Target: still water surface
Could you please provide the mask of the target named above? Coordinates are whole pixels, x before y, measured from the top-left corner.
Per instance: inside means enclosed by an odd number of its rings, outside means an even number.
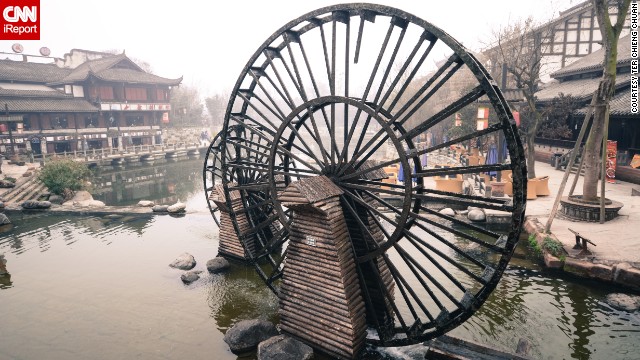
[[[0,253],[5,253],[11,277],[0,277],[0,359],[236,359],[221,338],[227,329],[240,320],[261,317],[277,321],[277,301],[257,277],[252,268],[235,265],[227,275],[209,275],[204,264],[216,255],[218,244],[217,232],[208,212],[201,189],[200,160],[108,173],[94,182],[102,188],[100,198],[112,204],[131,204],[143,198],[164,202],[186,201],[190,213],[183,217],[160,216],[111,219],[89,216],[66,217],[34,215],[12,215],[14,225],[0,230]],[[526,259],[515,258],[487,303],[467,322],[453,331],[452,335],[504,350],[513,350],[521,336],[533,341],[533,357],[541,359],[640,359],[640,315],[614,310],[602,300],[614,289],[566,278],[542,270]],[[196,270],[203,270],[201,279],[186,287],[180,280],[181,271],[168,267],[169,263],[184,251],[193,254],[198,262]],[[406,349],[386,349],[379,352],[389,358],[423,358],[427,349],[418,346]],[[517,253],[525,253],[522,246]]]

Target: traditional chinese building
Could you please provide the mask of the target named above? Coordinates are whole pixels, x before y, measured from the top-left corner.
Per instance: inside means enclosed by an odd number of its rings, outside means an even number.
[[[8,122],[0,123],[0,153],[10,149],[10,137],[13,137],[17,149],[32,150],[35,155],[101,149],[122,149],[134,145],[150,145],[161,143],[161,124],[169,120],[171,88],[180,84],[182,78],[176,79],[163,78],[145,71],[123,53],[118,55],[74,49],[61,59],[47,64],[24,61],[0,60],[0,107]]]

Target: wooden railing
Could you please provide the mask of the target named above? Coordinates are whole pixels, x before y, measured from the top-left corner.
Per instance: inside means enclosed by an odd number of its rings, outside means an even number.
[[[35,161],[47,161],[56,158],[63,158],[72,159],[78,161],[88,161],[100,159],[124,157],[134,155],[142,155],[181,150],[194,150],[202,148],[203,144],[195,143],[178,142],[180,143],[149,145],[142,145],[128,146],[123,149],[111,148],[105,148],[85,150],[78,150],[71,152],[67,152],[47,154],[42,154],[33,156]]]

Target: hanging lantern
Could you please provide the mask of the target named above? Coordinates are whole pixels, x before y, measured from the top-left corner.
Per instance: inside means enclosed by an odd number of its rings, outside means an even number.
[[[489,108],[487,107],[480,107],[478,108],[477,121],[477,130],[479,131],[488,128]]]
[[[460,113],[456,113],[455,116],[455,126],[459,127],[460,126],[462,125],[461,115]]]

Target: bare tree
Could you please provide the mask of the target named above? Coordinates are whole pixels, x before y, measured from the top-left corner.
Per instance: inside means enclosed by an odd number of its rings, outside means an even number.
[[[597,199],[597,186],[599,173],[598,168],[601,157],[601,149],[604,134],[609,114],[609,102],[615,90],[615,85],[617,65],[617,53],[618,41],[629,10],[630,0],[617,0],[613,1],[601,0],[592,0],[602,36],[603,47],[605,51],[603,62],[603,74],[598,87],[592,99],[592,105],[594,109],[593,124],[585,145],[584,156],[584,164],[585,172],[583,188],[583,200],[592,201]],[[610,6],[617,10],[617,17],[614,24],[611,23]]]
[[[191,126],[202,125],[203,113],[204,107],[202,103],[198,89],[195,87],[183,85],[175,87],[171,90],[171,106],[173,114],[172,124],[174,125]]]
[[[522,92],[524,103],[519,131],[526,145],[525,152],[527,162],[528,178],[535,178],[535,159],[534,140],[545,118],[545,110],[537,107],[535,94],[538,90],[541,69],[544,51],[543,47],[548,45],[542,41],[546,31],[551,31],[550,28],[537,26],[531,17],[523,21],[515,22],[499,30],[493,34],[493,41],[495,45],[484,53],[496,66],[497,71],[493,71],[495,76],[497,72],[501,76],[502,69],[505,69],[509,80],[508,87],[513,86]]]
[[[222,125],[223,123],[227,105],[229,98],[228,94],[215,94],[215,95],[205,98],[205,104],[211,119],[213,125]]]

